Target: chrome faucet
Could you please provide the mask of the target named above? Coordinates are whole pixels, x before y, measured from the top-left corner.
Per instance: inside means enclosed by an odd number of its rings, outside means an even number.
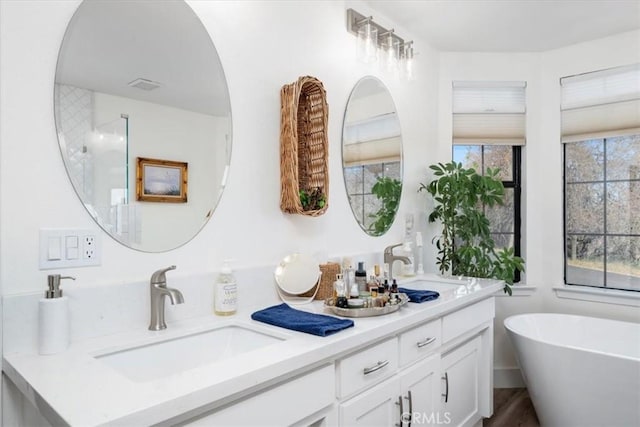
[[[405,256],[398,256],[393,254],[393,248],[395,248],[403,245],[403,243],[393,245],[389,246],[384,249],[384,264],[388,264],[388,280],[391,281],[393,280],[392,272],[393,268],[393,262],[397,260],[401,261],[405,264],[410,264],[411,262],[409,258]]]
[[[178,304],[182,304],[184,300],[183,296],[179,290],[166,287],[166,279],[165,272],[176,269],[175,265],[171,266],[157,271],[152,274],[150,281],[150,286],[151,316],[149,330],[155,331],[162,330],[167,328],[165,321],[164,308],[164,297],[169,296],[172,305]]]

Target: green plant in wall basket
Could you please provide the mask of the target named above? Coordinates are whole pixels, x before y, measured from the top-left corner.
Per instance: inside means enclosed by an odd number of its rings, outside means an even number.
[[[515,256],[513,248],[504,248],[497,250],[490,233],[490,224],[483,212],[483,206],[490,207],[503,204],[504,192],[503,184],[497,177],[499,170],[487,168],[485,175],[480,175],[472,168],[464,168],[461,163],[451,162],[444,164],[440,163],[429,166],[436,178],[427,184],[420,184],[419,191],[427,191],[432,197],[435,203],[433,210],[429,215],[429,222],[441,221],[442,232],[435,241],[438,254],[436,262],[442,275],[449,272],[453,275],[500,279],[505,281],[504,291],[510,295],[514,277],[516,271],[524,271],[524,261],[521,257]]]
[[[300,201],[304,211],[315,210],[321,209],[325,206],[326,202],[326,198],[324,194],[321,189],[316,187],[309,191],[305,190],[299,190]]]

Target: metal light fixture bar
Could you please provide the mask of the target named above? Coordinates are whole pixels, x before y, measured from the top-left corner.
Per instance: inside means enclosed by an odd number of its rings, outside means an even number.
[[[364,22],[369,21],[371,25],[377,28],[378,42],[384,42],[384,37],[388,37],[390,32],[395,42],[403,49],[405,45],[404,39],[396,35],[393,31],[393,29],[389,30],[381,26],[374,21],[372,16],[365,16],[361,14],[353,9],[349,8],[347,11],[347,28],[349,32],[357,36],[358,34],[358,29]]]

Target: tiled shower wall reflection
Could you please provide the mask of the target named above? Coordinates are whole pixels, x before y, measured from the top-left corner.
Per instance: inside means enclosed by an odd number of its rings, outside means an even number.
[[[93,91],[62,84],[55,84],[57,102],[55,108],[56,126],[61,147],[62,154],[66,159],[67,168],[70,178],[73,182],[76,189],[82,189],[83,193],[81,196],[85,202],[92,203],[93,199],[93,175],[91,153],[87,150],[88,142],[93,126]]]

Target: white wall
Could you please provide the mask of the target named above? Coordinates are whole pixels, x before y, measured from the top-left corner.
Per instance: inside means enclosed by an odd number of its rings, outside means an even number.
[[[342,178],[341,161],[341,133],[343,112],[351,89],[364,74],[375,74],[388,86],[398,109],[405,146],[405,187],[398,215],[420,210],[424,201],[415,191],[426,171],[435,134],[436,84],[437,58],[426,43],[417,40],[417,78],[411,82],[400,82],[383,73],[359,65],[355,60],[355,39],[345,28],[346,3],[339,1],[273,1],[213,2],[189,2],[214,40],[228,80],[233,114],[233,150],[227,188],[211,220],[193,240],[176,250],[152,255],[127,249],[104,234],[102,266],[61,270],[79,279],[67,286],[82,287],[147,279],[156,268],[176,263],[176,275],[217,271],[223,258],[237,258],[237,267],[276,265],[285,254],[298,250],[339,255],[378,251],[402,238],[402,221],[397,221],[387,235],[376,238],[365,235],[352,216]],[[0,278],[5,295],[43,290],[48,272],[38,270],[38,232],[41,227],[96,227],[76,196],[68,180],[58,148],[53,115],[53,84],[57,54],[66,27],[79,1],[1,2],[0,81],[2,92],[0,108],[0,250],[2,254]],[[330,188],[329,209],[324,216],[313,218],[283,214],[279,208],[279,152],[280,88],[303,75],[314,75],[324,82],[329,104],[329,136]],[[411,40],[416,37],[377,14],[382,25],[391,26]],[[356,3],[357,9],[367,14],[367,5]]]
[[[560,141],[560,92],[559,79],[565,76],[628,64],[640,61],[640,30],[542,53],[442,53],[440,57],[439,84],[438,139],[437,157],[447,161],[451,156],[451,82],[455,80],[482,80],[527,81],[527,144],[523,152],[523,256],[526,262],[526,271],[522,283],[537,287],[533,295],[498,298],[495,334],[495,370],[511,371],[517,366],[511,346],[501,325],[504,319],[513,314],[538,311],[572,313],[630,321],[640,321],[640,312],[634,307],[556,298],[553,287],[563,285],[563,214],[562,153]]]
[[[194,240],[176,250],[158,254],[141,253],[125,248],[104,234],[102,266],[64,270],[79,279],[71,285],[79,287],[144,280],[158,267],[176,263],[182,275],[218,270],[222,258],[237,258],[239,267],[274,265],[287,253],[298,250],[339,255],[382,250],[387,244],[399,242],[403,233],[402,221],[397,221],[384,237],[365,236],[352,216],[342,179],[340,138],[344,108],[353,85],[365,74],[375,74],[387,84],[396,104],[402,128],[404,148],[404,189],[398,218],[406,212],[418,213],[418,223],[425,228],[425,244],[436,232],[436,227],[423,225],[430,202],[415,190],[427,179],[427,164],[451,159],[450,81],[454,79],[502,80],[526,80],[528,113],[524,192],[524,253],[527,263],[526,283],[538,287],[533,297],[500,298],[498,302],[498,323],[511,312],[542,311],[566,311],[627,320],[638,319],[637,308],[557,299],[551,287],[562,284],[562,201],[558,79],[562,76],[640,61],[639,32],[630,33],[540,54],[438,54],[401,26],[374,12],[377,21],[416,42],[417,80],[403,83],[355,62],[355,38],[345,30],[345,9],[352,6],[364,14],[372,13],[366,5],[351,1],[190,2],[208,30],[219,53],[228,80],[233,114],[233,152],[227,188],[212,218]],[[60,1],[36,2],[1,2],[0,7],[0,249],[0,281],[4,295],[43,290],[47,273],[37,268],[38,230],[44,227],[96,227],[69,184],[58,148],[53,115],[53,83],[58,49],[65,29],[78,2]],[[279,210],[279,89],[306,73],[323,80],[329,101],[330,181],[330,207],[324,216],[317,218],[286,215]],[[513,354],[500,331],[496,337],[496,367],[514,367]],[[435,249],[427,244],[425,268],[434,272]]]

